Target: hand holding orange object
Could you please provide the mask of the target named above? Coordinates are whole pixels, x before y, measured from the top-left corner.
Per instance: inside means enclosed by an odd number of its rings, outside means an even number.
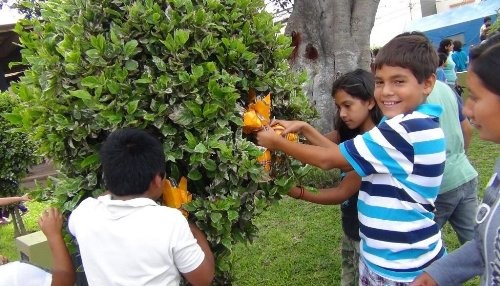
[[[297,133],[294,133],[290,132],[283,136],[284,137],[288,140],[292,142],[298,143],[299,142],[299,138]],[[279,135],[280,135],[285,131],[285,127],[279,124],[276,124],[272,126],[273,130]]]
[[[191,202],[192,198],[192,194],[187,190],[187,179],[184,177],[182,177],[178,185],[177,185],[173,179],[172,182],[169,179],[165,180],[165,184],[163,190],[163,204],[169,207],[180,209],[183,214],[186,218],[188,216],[188,212],[181,207],[185,204]]]

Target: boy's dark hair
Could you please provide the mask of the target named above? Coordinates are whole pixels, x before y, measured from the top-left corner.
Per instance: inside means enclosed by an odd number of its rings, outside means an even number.
[[[148,190],[150,184],[155,176],[159,175],[163,178],[165,174],[165,158],[161,144],[156,138],[144,131],[137,129],[127,128],[112,132],[100,148],[100,155],[104,177],[107,189],[113,194],[119,196],[138,195],[142,194]]]
[[[500,73],[500,33],[489,38],[483,43],[471,50],[469,55],[470,59],[470,69],[479,77],[486,88],[493,93],[500,96],[500,82],[497,77]]]
[[[446,38],[441,41],[438,48],[438,52],[447,53],[448,53],[448,50],[447,52],[446,47],[452,44],[453,44],[453,40]]]
[[[455,51],[460,52],[462,49],[463,45],[461,41],[457,40],[453,41],[454,48],[452,49]]]
[[[374,66],[376,70],[380,69],[385,65],[405,68],[410,70],[420,84],[421,83],[435,73],[435,71],[438,66],[438,57],[432,45],[422,33],[412,32],[408,32],[397,36],[390,41],[383,47],[380,50],[375,60]]]
[[[487,22],[491,21],[491,17],[490,16],[486,16],[485,18],[484,16],[483,23],[487,23]]]
[[[355,70],[344,74],[333,83],[332,90],[332,97],[334,97],[336,92],[340,90],[344,91],[353,97],[365,101],[374,100],[374,79],[373,74],[362,69],[357,69]],[[340,112],[337,111],[335,116],[334,125],[334,129],[339,131],[340,142],[342,142],[353,138],[361,133],[359,129],[349,129],[347,125],[340,119]],[[375,125],[379,123],[383,115],[376,103],[369,113],[371,118]]]
[[[444,53],[439,52],[441,53],[438,53],[439,62],[438,66],[441,66],[447,61],[448,55]]]

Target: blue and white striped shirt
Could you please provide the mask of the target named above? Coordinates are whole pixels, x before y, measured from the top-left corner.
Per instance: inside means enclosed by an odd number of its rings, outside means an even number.
[[[434,203],[440,188],[446,156],[444,134],[440,127],[438,118],[442,111],[440,106],[428,104],[422,104],[413,112],[399,115],[383,121],[375,128],[339,145],[341,152],[353,168],[362,178],[358,201],[358,211],[360,223],[361,255],[368,267],[377,274],[391,280],[404,282],[411,281],[422,272],[425,267],[445,253],[441,239],[440,229],[434,221]]]

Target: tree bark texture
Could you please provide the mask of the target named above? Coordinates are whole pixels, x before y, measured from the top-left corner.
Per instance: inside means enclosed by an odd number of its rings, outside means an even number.
[[[359,68],[369,69],[371,58],[369,46],[370,33],[373,26],[379,0],[295,0],[293,9],[284,32],[292,37],[292,43],[295,47],[290,59],[290,63],[293,69],[307,71],[310,79],[305,87],[305,91],[312,103],[320,114],[320,118],[312,123],[320,131],[324,133],[332,130],[335,108],[332,100],[331,89],[333,81],[343,73]]]

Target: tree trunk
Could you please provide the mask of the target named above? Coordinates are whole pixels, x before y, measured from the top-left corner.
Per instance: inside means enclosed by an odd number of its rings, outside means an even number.
[[[304,90],[320,114],[320,118],[313,123],[316,128],[324,133],[332,130],[335,107],[332,101],[331,92],[331,87],[334,80],[343,73],[359,68],[369,69],[371,59],[369,47],[369,37],[372,29],[379,0],[295,0],[293,10],[288,21],[285,33],[292,36],[292,44],[296,47],[290,59],[291,66],[297,70],[307,70],[310,80]]]

